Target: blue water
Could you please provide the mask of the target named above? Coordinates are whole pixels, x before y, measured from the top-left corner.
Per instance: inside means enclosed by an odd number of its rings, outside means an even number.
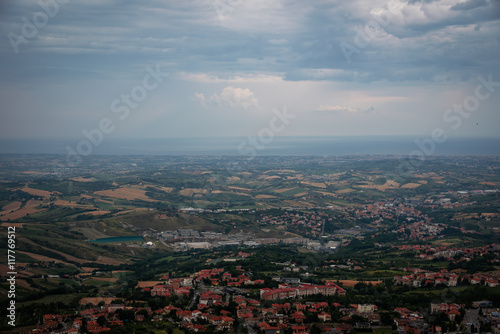
[[[124,242],[139,241],[143,241],[143,237],[141,236],[126,236],[122,237],[113,237],[103,238],[92,240],[88,240],[89,242],[102,243]]]
[[[258,143],[258,147],[250,143],[247,138],[178,138],[156,139],[131,139],[121,140],[106,138],[99,146],[92,146],[92,154],[114,154],[123,155],[134,154],[157,155],[247,155],[253,149],[257,155],[301,156],[306,155],[344,155],[387,154],[408,155],[419,147],[413,142],[418,138],[411,136],[361,136],[357,137],[276,137],[270,142],[266,144]],[[433,154],[438,155],[500,155],[500,138],[451,138],[441,144],[435,144]],[[51,141],[47,140],[0,140],[0,153],[10,153],[27,154],[31,153],[54,154],[66,154],[65,147],[69,145],[74,149],[81,139]],[[423,137],[419,140],[431,140],[427,137]]]

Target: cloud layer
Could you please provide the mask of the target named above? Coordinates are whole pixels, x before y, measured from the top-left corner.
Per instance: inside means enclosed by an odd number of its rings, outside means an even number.
[[[267,124],[272,109],[287,106],[297,114],[300,120],[285,130],[282,135],[309,135],[394,134],[424,135],[442,123],[444,111],[474,92],[480,76],[490,75],[500,82],[500,2],[493,0],[353,0],[272,1],[258,0],[237,1],[215,0],[172,1],[148,0],[137,2],[110,0],[80,2],[56,0],[45,1],[53,7],[43,7],[36,1],[25,0],[9,1],[0,4],[0,101],[0,137],[71,137],[93,127],[104,117],[116,117],[109,105],[142,83],[148,67],[159,67],[170,75],[133,110],[126,122],[117,121],[116,137],[207,136],[251,135]],[[474,122],[485,125],[480,129],[465,122],[453,135],[472,136],[498,136],[500,92],[495,92],[489,99],[482,101]],[[236,113],[232,110],[244,110],[248,112]]]
[[[247,109],[259,106],[258,105],[258,100],[255,95],[250,89],[246,88],[238,88],[227,86],[222,91],[219,95],[215,93],[207,99],[203,93],[195,93],[195,100],[199,101],[201,105],[206,106],[208,102],[217,106],[228,106],[235,109]]]

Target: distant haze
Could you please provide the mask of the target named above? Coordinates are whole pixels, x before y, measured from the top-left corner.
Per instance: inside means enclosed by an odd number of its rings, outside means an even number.
[[[422,152],[411,136],[401,137],[376,136],[374,137],[280,137],[260,150],[255,150],[256,155],[300,156],[315,155],[363,155],[370,154],[393,155],[409,155],[416,150]],[[246,142],[247,138],[232,138],[199,138],[189,139],[185,138],[157,139],[113,140],[105,142],[94,150],[93,154],[108,155],[236,155],[251,158],[253,151],[247,150],[238,150],[242,142]],[[463,138],[459,139],[451,139],[442,144],[436,144],[433,155],[500,155],[500,139],[484,139]],[[17,153],[68,154],[64,147],[68,144],[76,144],[70,140],[44,140],[40,141],[22,140],[5,140],[0,143],[0,154],[9,153]]]

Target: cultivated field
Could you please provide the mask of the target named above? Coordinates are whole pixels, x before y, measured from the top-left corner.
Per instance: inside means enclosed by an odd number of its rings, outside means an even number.
[[[16,202],[12,202],[2,207],[2,210],[4,211],[0,212],[1,215],[4,212],[9,213],[7,212],[18,210],[21,206],[22,203],[18,201],[14,201]]]
[[[267,199],[276,198],[276,196],[261,194],[257,195],[254,197],[257,199]]]
[[[41,201],[33,200],[29,200],[25,205],[24,207],[19,209],[16,211],[8,213],[4,215],[0,216],[0,221],[14,220],[39,212],[46,210],[42,208],[38,209],[37,207],[42,203]]]
[[[229,186],[228,189],[240,191],[244,191],[251,192],[252,190],[253,189],[245,188],[237,187],[233,186]]]
[[[279,193],[281,193],[286,192],[297,188],[295,187],[291,187],[293,188],[285,188],[275,189],[274,192]]]
[[[353,287],[358,283],[372,284],[374,286],[378,285],[383,283],[383,282],[379,280],[375,281],[368,281],[350,280],[339,280],[340,283],[342,283],[343,287]]]
[[[75,178],[70,178],[70,180],[78,182],[94,182],[98,180],[92,177],[88,178],[82,177],[73,177]]]
[[[97,211],[93,211],[82,213],[85,214],[94,216],[105,215],[111,213],[111,211],[99,210]]]
[[[409,183],[402,185],[401,188],[406,189],[413,189],[417,188],[422,185],[418,183]]]
[[[112,301],[116,300],[118,298],[114,297],[86,297],[88,298],[83,298],[79,300],[79,305],[84,305],[82,306],[89,304],[97,305],[101,302],[104,302],[104,304],[108,305],[112,303]]]
[[[95,208],[91,205],[86,205],[78,204],[76,203],[58,199],[54,203],[54,205],[58,206],[62,206],[76,208],[91,209]]]
[[[137,189],[126,187],[120,187],[122,188],[106,190],[98,191],[94,192],[95,195],[111,198],[123,199],[128,200],[141,200],[145,201],[154,202],[155,201],[145,195],[146,191],[145,190]]]
[[[184,189],[179,191],[179,194],[183,196],[187,196],[190,197],[194,195],[195,194],[206,194],[207,190],[203,189],[199,189],[189,188],[188,189]]]
[[[301,183],[305,185],[307,185],[320,188],[325,188],[327,187],[325,183],[312,182],[306,181],[302,181]]]
[[[50,197],[51,193],[51,192],[43,190],[36,189],[25,187],[19,190],[30,194],[34,196],[49,197]]]
[[[387,180],[384,185],[368,184],[359,185],[359,187],[366,189],[375,189],[384,192],[389,189],[398,189],[400,185],[400,184],[392,180]]]

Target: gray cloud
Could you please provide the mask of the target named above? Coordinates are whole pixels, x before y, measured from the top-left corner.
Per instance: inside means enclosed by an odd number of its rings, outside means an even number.
[[[23,110],[23,115],[36,114],[37,124],[53,124],[59,115],[80,110],[83,116],[109,112],[109,103],[142,80],[146,65],[160,64],[163,71],[179,75],[167,80],[156,100],[152,96],[150,110],[184,110],[183,104],[186,100],[193,109],[199,108],[199,103],[237,109],[271,109],[300,95],[300,110],[313,110],[321,105],[340,106],[356,106],[357,114],[371,114],[382,107],[374,104],[374,111],[366,108],[372,104],[358,104],[355,97],[358,91],[377,88],[381,83],[390,91],[405,85],[414,85],[416,91],[423,91],[434,85],[445,85],[458,96],[463,85],[474,84],[478,75],[490,74],[499,79],[500,29],[499,2],[490,0],[469,0],[458,3],[451,0],[414,1],[392,0],[366,0],[344,1],[323,0],[278,2],[259,0],[244,1],[227,12],[221,22],[211,0],[175,1],[148,0],[136,2],[113,0],[72,1],[60,7],[58,13],[25,44],[19,46],[20,52],[15,54],[7,36],[10,32],[21,34],[24,16],[29,20],[41,9],[37,2],[21,0],[1,3],[0,12],[0,81],[3,119],[20,122],[13,114]],[[352,101],[340,101],[328,98],[329,92],[318,89],[329,84],[351,90]],[[389,13],[387,20],[378,30],[366,37],[366,31],[381,13]],[[340,46],[343,42],[357,49],[348,63]],[[79,123],[68,127],[67,133],[78,131]],[[323,98],[320,102],[310,98],[310,94]],[[307,83],[317,84],[313,89]],[[280,93],[289,89],[290,94]]]
[[[457,10],[461,11],[466,10],[470,10],[478,7],[482,7],[487,5],[487,1],[485,0],[471,0],[463,2],[462,2],[455,5],[450,8],[450,10]]]

